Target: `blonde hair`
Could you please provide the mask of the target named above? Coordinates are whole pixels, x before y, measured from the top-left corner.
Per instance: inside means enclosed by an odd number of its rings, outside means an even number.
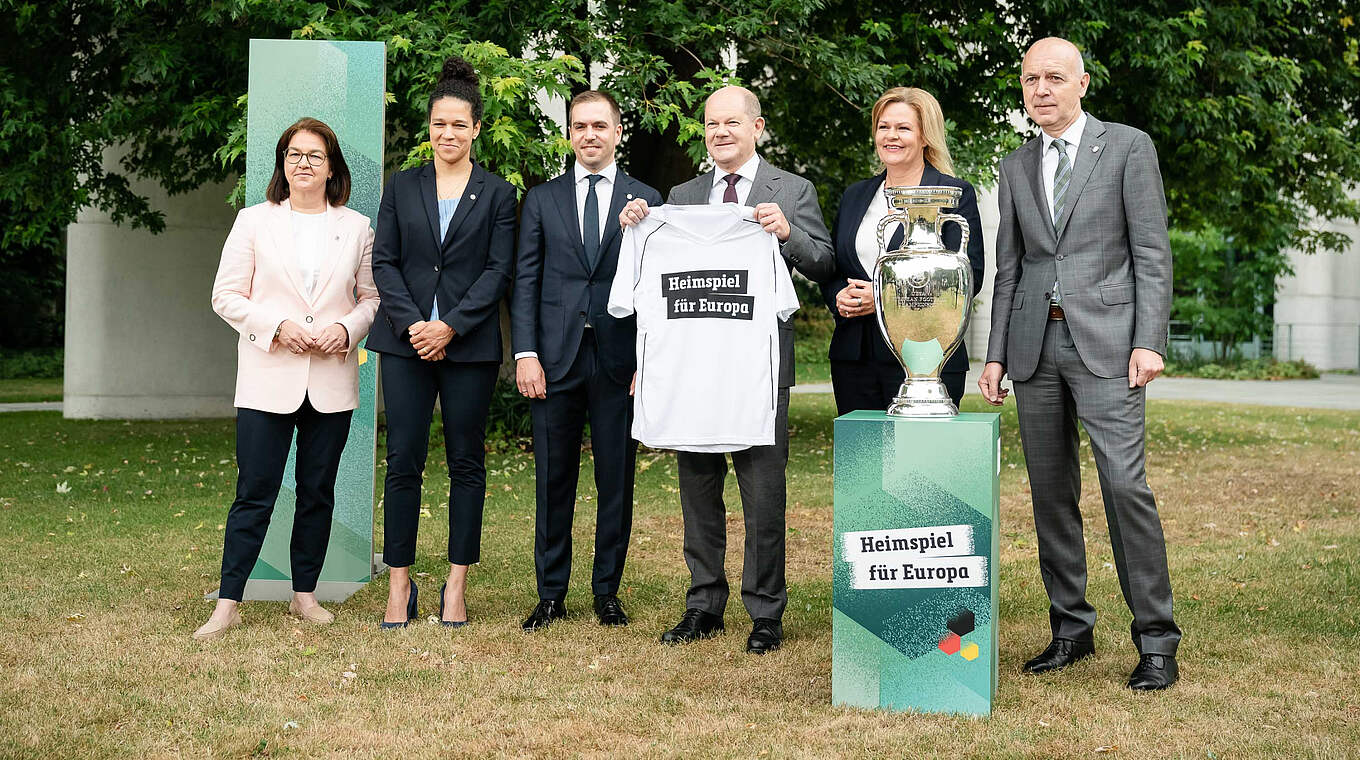
[[[871,137],[876,132],[878,123],[883,112],[890,104],[904,103],[915,110],[920,125],[925,159],[940,172],[949,175],[954,175],[952,162],[946,142],[945,123],[941,108],[935,97],[923,89],[911,87],[893,87],[884,92],[873,106],[871,114]]]

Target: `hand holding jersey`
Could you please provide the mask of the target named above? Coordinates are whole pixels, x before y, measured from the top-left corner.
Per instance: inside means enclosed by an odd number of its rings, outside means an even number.
[[[626,228],[608,303],[608,312],[617,318],[638,314],[637,365],[632,436],[650,447],[702,452],[727,452],[774,444],[779,369],[778,321],[786,321],[799,308],[791,277],[779,254],[777,236],[759,226],[754,209],[728,203],[715,206],[662,206],[651,211],[642,223]]]

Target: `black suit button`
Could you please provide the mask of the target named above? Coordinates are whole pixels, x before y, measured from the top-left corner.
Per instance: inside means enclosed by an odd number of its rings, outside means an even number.
[[[1058,261],[1061,261],[1065,259],[1065,255],[1064,254],[1060,254],[1056,257]]]
[[[1043,296],[1045,300],[1051,300],[1052,296],[1052,292],[1045,292],[1044,296]]]

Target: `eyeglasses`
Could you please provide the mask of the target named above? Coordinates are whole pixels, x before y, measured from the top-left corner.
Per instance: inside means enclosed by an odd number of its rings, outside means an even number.
[[[327,157],[324,153],[317,151],[306,153],[290,150],[285,153],[285,161],[291,165],[298,165],[305,157],[309,166],[313,167],[317,167],[324,163]]]

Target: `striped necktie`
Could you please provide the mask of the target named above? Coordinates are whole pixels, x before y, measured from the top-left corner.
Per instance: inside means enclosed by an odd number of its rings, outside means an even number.
[[[1053,185],[1053,224],[1055,235],[1058,231],[1058,223],[1064,208],[1071,175],[1071,164],[1067,150],[1067,144],[1062,138],[1055,138],[1051,144],[1058,150],[1058,163],[1055,171]],[[1050,304],[1061,304],[1061,292],[1060,277],[1055,278]]]
[[[1069,186],[1072,168],[1067,149],[1067,145],[1062,138],[1053,139],[1052,145],[1058,150],[1058,161],[1053,180],[1053,221],[1055,232],[1065,204],[1065,197]]]

